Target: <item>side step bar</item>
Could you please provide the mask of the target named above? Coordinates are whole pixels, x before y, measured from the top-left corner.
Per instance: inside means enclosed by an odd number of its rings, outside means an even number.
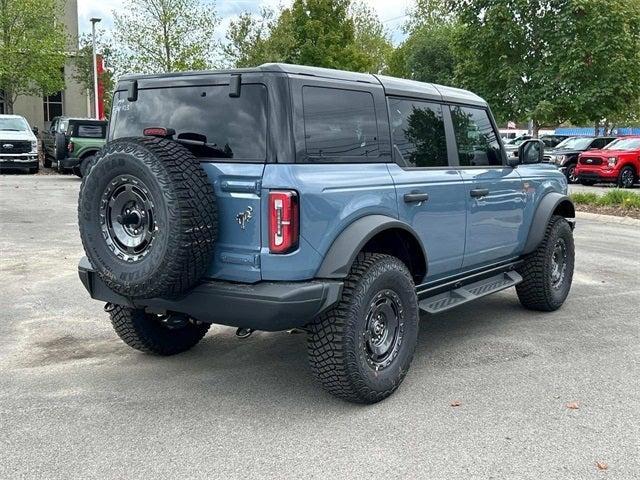
[[[423,299],[419,303],[420,309],[432,314],[439,313],[485,296],[516,285],[522,281],[522,277],[516,271],[508,271],[451,290],[446,292]]]

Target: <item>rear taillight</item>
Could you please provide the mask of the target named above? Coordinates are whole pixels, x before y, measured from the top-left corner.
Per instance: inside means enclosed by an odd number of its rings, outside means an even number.
[[[298,197],[296,191],[271,191],[269,194],[269,248],[271,253],[286,253],[296,248],[298,244],[299,230],[299,218]]]
[[[69,152],[73,152],[74,150],[74,144],[73,142],[69,142],[68,147],[67,147]]]

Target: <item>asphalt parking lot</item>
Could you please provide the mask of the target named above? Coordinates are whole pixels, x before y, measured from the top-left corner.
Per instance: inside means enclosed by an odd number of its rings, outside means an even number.
[[[405,382],[394,396],[374,406],[355,406],[333,398],[315,386],[306,362],[304,335],[258,332],[245,341],[235,338],[233,328],[214,327],[201,344],[188,353],[169,358],[154,358],[129,349],[115,336],[100,303],[91,301],[77,278],[76,265],[82,251],[76,224],[76,206],[79,181],[75,176],[7,175],[0,177],[0,478],[308,478],[551,479],[638,479],[640,470],[640,284],[640,227],[580,220],[576,230],[577,266],[572,293],[562,310],[547,315],[522,310],[512,289],[444,314],[423,318],[417,352]],[[598,470],[596,462],[607,463],[608,470]]]

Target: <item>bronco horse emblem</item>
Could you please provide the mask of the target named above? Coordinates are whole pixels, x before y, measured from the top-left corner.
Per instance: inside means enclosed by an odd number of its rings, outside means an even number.
[[[246,225],[253,217],[253,210],[251,206],[250,206],[243,212],[241,212],[236,215],[236,219],[242,230],[245,230],[246,226]]]

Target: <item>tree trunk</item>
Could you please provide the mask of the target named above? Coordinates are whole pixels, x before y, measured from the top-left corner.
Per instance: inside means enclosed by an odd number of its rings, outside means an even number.
[[[540,126],[540,122],[534,119],[533,121],[532,119],[532,134],[533,138],[538,138],[539,134]]]

